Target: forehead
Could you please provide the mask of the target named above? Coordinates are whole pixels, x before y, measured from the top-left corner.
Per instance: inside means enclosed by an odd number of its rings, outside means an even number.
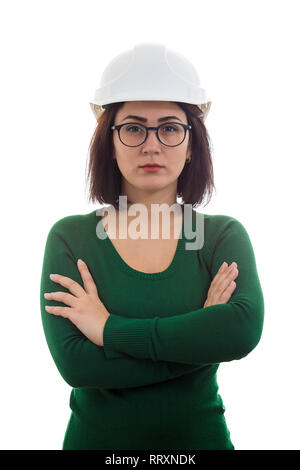
[[[118,111],[116,116],[121,119],[130,114],[139,116],[147,118],[149,121],[158,119],[158,118],[170,115],[175,115],[184,121],[186,118],[185,113],[176,103],[167,101],[131,101],[129,102],[125,102],[121,108]]]

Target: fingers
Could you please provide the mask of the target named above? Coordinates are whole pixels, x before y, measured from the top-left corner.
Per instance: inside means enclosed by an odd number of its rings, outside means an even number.
[[[45,293],[44,296],[47,300],[52,301],[54,300],[57,301],[61,302],[71,307],[76,307],[76,297],[68,293],[64,292],[52,292],[50,293]]]
[[[72,309],[68,307],[50,306],[46,306],[45,308],[48,313],[57,316],[61,316],[63,317],[71,320],[73,311]]]
[[[220,267],[209,288],[206,301],[205,306],[216,305],[220,303],[227,303],[236,287],[234,280],[238,275],[237,263],[233,262],[229,267],[225,261]]]
[[[66,288],[76,297],[80,297],[87,293],[98,296],[97,288],[91,275],[86,264],[82,260],[78,259],[77,264],[80,273],[84,284],[84,288],[78,283],[72,279],[62,275],[58,274],[50,274],[51,281],[58,283]]]
[[[222,280],[220,282],[219,289],[220,295],[220,299],[221,303],[227,303],[230,299],[232,294],[236,287],[236,284],[234,280],[238,275],[237,263],[234,262],[224,271]]]
[[[211,288],[217,292],[217,293],[221,294],[228,285],[230,281],[236,278],[238,274],[237,265],[237,263],[233,262],[228,268],[227,262],[223,263],[211,284]]]
[[[84,289],[75,281],[70,278],[63,276],[59,274],[51,274],[50,277],[53,282],[58,283],[64,287],[65,287],[73,294],[77,297],[79,297],[83,294],[85,293]]]
[[[222,293],[231,283],[238,275],[238,270],[235,265],[236,264],[232,264],[227,270],[222,279],[220,282],[220,292]]]
[[[236,287],[236,282],[232,280],[228,285],[224,292],[228,292],[231,295],[234,290]]]
[[[78,259],[77,263],[84,285],[85,291],[89,294],[96,294],[98,297],[98,291],[92,276],[85,262],[84,262],[80,259]]]
[[[231,281],[227,288],[224,291],[221,295],[220,298],[221,303],[227,303],[231,297],[232,294],[236,287],[236,283],[233,281]]]
[[[212,285],[214,286],[220,283],[220,282],[224,277],[224,275],[227,275],[235,264],[236,267],[237,265],[236,263],[232,263],[228,268],[228,264],[225,262],[224,262],[219,269],[211,284]]]
[[[220,275],[225,272],[226,272],[227,268],[228,268],[228,264],[225,262],[224,262],[219,269],[217,274],[216,276]]]

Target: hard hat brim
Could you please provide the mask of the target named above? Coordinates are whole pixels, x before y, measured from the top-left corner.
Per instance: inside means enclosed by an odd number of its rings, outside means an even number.
[[[202,111],[203,115],[201,118],[203,121],[203,123],[206,119],[212,103],[211,101],[207,101],[206,103],[202,103],[197,105],[201,111]],[[99,118],[105,110],[102,106],[93,102],[88,103],[90,104],[91,108],[96,119],[97,121]]]

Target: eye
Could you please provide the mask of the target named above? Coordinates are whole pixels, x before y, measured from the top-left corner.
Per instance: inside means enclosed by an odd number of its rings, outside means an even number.
[[[167,125],[163,127],[160,129],[164,132],[171,133],[178,132],[179,130],[179,126],[175,125]]]
[[[136,129],[140,131],[142,130],[141,127],[137,126],[128,126],[127,128],[126,126],[126,131],[131,132],[129,133],[133,133],[136,131],[131,131],[132,129]]]

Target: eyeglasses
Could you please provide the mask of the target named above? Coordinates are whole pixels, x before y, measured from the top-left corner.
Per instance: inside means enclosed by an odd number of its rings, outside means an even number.
[[[147,139],[149,130],[155,130],[157,138],[162,144],[171,147],[179,146],[185,139],[187,130],[192,129],[192,126],[181,123],[173,122],[164,123],[156,127],[148,127],[139,123],[130,122],[111,126],[111,130],[117,130],[120,141],[125,145],[131,147],[135,147],[144,143]]]

